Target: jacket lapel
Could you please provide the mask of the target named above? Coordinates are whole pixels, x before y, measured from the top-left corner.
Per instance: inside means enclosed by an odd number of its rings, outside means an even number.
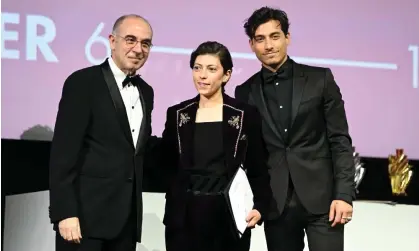
[[[296,118],[303,93],[306,82],[306,77],[304,73],[299,64],[294,62],[293,67],[294,76],[293,79],[293,87],[292,102],[291,123],[290,127],[291,129],[293,125]]]
[[[130,131],[130,126],[129,124],[125,106],[117,84],[113,74],[110,68],[108,61],[105,61],[101,66],[102,71],[103,75],[108,87],[117,115],[119,123],[126,138],[131,144],[132,148],[134,145]]]
[[[223,115],[223,141],[224,149],[226,153],[226,156],[231,156],[235,159],[237,156],[237,151],[240,138],[242,131],[244,112],[243,110],[236,107],[232,102],[231,98],[226,95],[224,96]]]
[[[247,149],[247,145],[248,141],[245,134],[243,130],[243,122],[246,115],[243,109],[239,108],[240,107],[235,100],[228,96],[229,95],[224,94],[223,117],[223,142],[226,160],[227,173],[228,177],[232,177],[237,170],[238,166],[244,161]]]
[[[223,147],[227,158],[225,163],[234,163],[234,161],[237,156],[240,139],[242,132],[244,111],[236,107],[234,100],[225,94],[223,96],[223,108],[222,112],[223,122]],[[199,104],[199,97],[196,97],[176,111],[177,115],[177,126],[179,150],[181,161],[184,167],[190,167],[193,163],[193,156],[194,152],[193,149],[196,115]]]
[[[261,78],[254,78],[259,80],[257,80],[251,84],[251,92],[250,97],[253,98],[255,105],[260,108],[259,110],[269,126],[274,133],[279,139],[283,140],[282,136],[279,132],[276,126],[268,109],[265,98],[264,98],[262,82]],[[261,77],[261,73],[260,76]]]
[[[181,161],[182,165],[186,167],[190,167],[193,163],[193,158],[194,150],[193,152],[194,143],[194,139],[195,125],[196,115],[198,107],[198,101],[196,98],[186,104],[180,108],[176,111],[177,123],[177,132],[179,148],[179,153],[181,157],[180,161]]]
[[[144,93],[141,88],[143,81],[140,77],[137,81],[139,81],[139,83],[137,86],[137,88],[139,92],[140,101],[142,105],[143,116],[142,119],[140,130],[138,137],[137,143],[136,145],[136,149],[135,153],[137,154],[138,153],[140,148],[143,146],[146,141],[147,140],[143,140],[145,132],[146,132],[147,120],[147,115],[146,111],[147,111],[146,103],[144,97]]]

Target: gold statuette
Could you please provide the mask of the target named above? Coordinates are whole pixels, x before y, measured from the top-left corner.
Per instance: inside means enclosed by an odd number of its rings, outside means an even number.
[[[389,155],[389,175],[391,182],[392,191],[393,195],[406,195],[406,189],[411,179],[413,173],[411,164],[409,165],[407,157],[404,153],[404,149],[396,149],[396,155]]]

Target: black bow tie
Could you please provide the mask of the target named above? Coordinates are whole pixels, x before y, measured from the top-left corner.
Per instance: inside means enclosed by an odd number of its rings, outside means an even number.
[[[131,84],[136,87],[137,85],[138,87],[138,81],[139,75],[136,75],[132,76],[126,76],[126,77],[123,81],[122,83],[123,89],[126,85]]]
[[[287,79],[288,75],[284,68],[277,71],[279,72],[274,72],[268,71],[270,72],[265,71],[263,74],[264,82],[267,83],[271,83],[277,80],[282,80]]]

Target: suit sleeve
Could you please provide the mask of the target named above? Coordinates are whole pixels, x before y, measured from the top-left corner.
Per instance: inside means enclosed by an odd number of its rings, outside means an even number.
[[[147,143],[145,149],[145,154],[144,171],[147,176],[148,174],[147,172],[155,166],[155,162],[153,161],[159,156],[155,156],[156,152],[156,148],[162,139],[152,134],[153,133],[152,128],[152,118],[154,107],[154,91],[152,87],[147,85],[149,89],[150,97],[150,114],[148,119],[148,123],[147,127],[149,128],[147,138]]]
[[[158,165],[157,162],[160,156],[159,154],[158,148],[161,141],[161,137],[153,136],[152,126],[152,118],[154,107],[154,91],[152,87],[147,84],[147,92],[150,100],[148,105],[149,109],[149,112],[147,120],[147,125],[148,129],[147,140],[144,153],[143,170],[143,191],[162,191],[162,190],[159,174],[160,173],[155,170]]]
[[[171,178],[176,173],[179,153],[178,152],[177,140],[176,125],[176,113],[172,108],[168,108],[166,114],[166,118],[165,127],[161,137],[159,138],[153,136],[153,146],[148,151],[146,156],[148,168],[146,168],[148,177],[148,180],[152,180],[153,186],[158,187],[158,190],[162,192],[166,192]]]
[[[272,196],[272,191],[270,185],[270,177],[268,172],[267,161],[268,154],[263,140],[262,129],[262,120],[256,108],[251,107],[247,120],[249,124],[248,143],[245,160],[245,167],[247,170],[247,174],[254,196],[254,209],[258,210],[262,215],[262,219],[265,218],[268,212],[269,206]]]
[[[176,111],[172,108],[167,109],[165,127],[162,135],[161,150],[160,150],[162,154],[160,160],[161,158],[161,167],[166,171],[166,175],[170,177],[176,172],[177,168],[179,155],[178,148],[178,144],[176,128],[177,128],[176,121]]]
[[[248,103],[244,96],[243,90],[243,86],[236,86],[235,91],[235,99],[236,99],[241,102],[246,103]]]
[[[353,158],[352,141],[349,132],[347,120],[345,112],[344,103],[340,90],[334,79],[333,75],[330,69],[327,69],[325,75],[324,104],[324,114],[326,122],[327,131],[327,135],[332,155],[335,181],[335,200],[342,200],[350,204],[355,198],[355,183],[354,179],[355,173],[355,168]]]
[[[50,157],[49,183],[50,187],[50,218],[52,223],[56,223],[64,219],[72,217],[78,217],[78,206],[77,197],[75,191],[74,182],[78,172],[77,165],[82,147],[85,133],[89,122],[90,110],[88,98],[88,91],[84,81],[78,73],[74,73],[67,78],[64,84],[61,98],[58,109],[52,142]]]

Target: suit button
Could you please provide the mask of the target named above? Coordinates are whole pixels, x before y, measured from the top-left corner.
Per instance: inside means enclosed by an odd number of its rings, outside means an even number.
[[[286,149],[286,152],[289,152],[290,150],[290,148],[288,146]]]
[[[128,181],[131,182],[133,181],[133,178],[128,178]]]

